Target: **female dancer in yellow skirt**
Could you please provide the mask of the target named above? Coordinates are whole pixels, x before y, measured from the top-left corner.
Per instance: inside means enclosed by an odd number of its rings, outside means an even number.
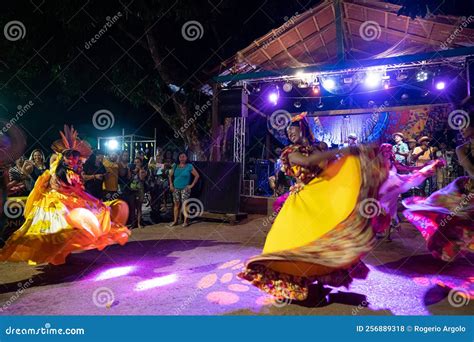
[[[27,200],[24,211],[25,223],[9,238],[4,247],[0,252],[0,261],[27,261],[31,264],[48,263],[56,265],[64,263],[66,256],[72,252],[93,249],[101,250],[108,245],[116,243],[125,244],[130,234],[129,230],[124,226],[128,216],[128,206],[124,202],[116,200],[105,204],[84,191],[81,175],[82,165],[82,159],[91,154],[91,148],[87,143],[78,139],[77,132],[72,128],[65,127],[65,132],[61,134],[62,139],[55,142],[52,147],[58,156],[49,169],[40,176]]]
[[[381,183],[387,178],[387,170],[383,165],[383,161],[373,148],[363,146],[323,151],[305,143],[300,120],[291,124],[287,129],[288,138],[293,143],[282,151],[283,171],[288,175],[296,178],[298,182],[291,190],[267,237],[262,254],[248,260],[246,268],[239,276],[266,292],[276,297],[297,300],[305,300],[308,294],[308,286],[314,282],[337,286],[349,284],[352,276],[356,276],[356,267],[361,257],[373,247],[375,239],[370,223],[370,216],[361,214],[367,211],[363,206],[367,204],[367,199],[376,199]]]

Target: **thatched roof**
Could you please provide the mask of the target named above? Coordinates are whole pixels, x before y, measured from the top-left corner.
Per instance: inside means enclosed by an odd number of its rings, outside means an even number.
[[[439,15],[423,19],[419,18],[415,19],[397,15],[400,6],[381,1],[369,0],[341,0],[342,23],[344,36],[344,57],[349,60],[390,57],[416,53],[429,52],[474,45],[474,29],[467,28],[470,24],[474,24],[474,16],[468,17],[443,16]],[[221,64],[216,72],[221,75],[232,74],[239,74],[257,70],[272,70],[290,67],[303,67],[323,63],[337,63],[336,10],[334,2],[326,0],[302,14],[296,14],[288,18],[283,25],[262,36]]]

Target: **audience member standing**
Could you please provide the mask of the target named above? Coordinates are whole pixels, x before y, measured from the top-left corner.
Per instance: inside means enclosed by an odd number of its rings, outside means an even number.
[[[45,158],[43,153],[40,149],[36,149],[32,151],[32,152],[29,159],[33,164],[33,170],[31,174],[31,176],[34,182],[36,182],[36,181],[41,174],[48,168],[46,164]]]
[[[33,185],[33,181],[31,177],[31,174],[33,170],[33,163],[23,156],[16,160],[15,165],[9,169],[9,179],[8,188],[11,195],[18,196],[26,196],[31,190]]]
[[[142,208],[144,202],[146,186],[147,170],[145,170],[142,163],[142,159],[137,156],[134,161],[135,168],[131,170],[131,178],[130,189],[133,194],[133,203],[132,205],[134,213],[134,218],[135,218],[132,222],[132,227],[136,227],[141,228]]]
[[[119,183],[119,171],[118,156],[116,152],[110,153],[108,158],[104,159],[103,164],[106,170],[106,174],[105,175],[104,180],[105,200],[109,200],[118,199]]]
[[[104,157],[104,153],[96,149],[93,154],[91,154],[85,163],[83,169],[83,176],[85,183],[85,190],[90,194],[99,199],[103,199],[103,182],[106,170],[103,164]]]
[[[191,163],[188,163],[188,159],[186,153],[180,153],[178,164],[175,164],[171,170],[169,176],[170,188],[173,194],[174,208],[174,219],[170,226],[174,226],[178,224],[181,207],[184,215],[184,219],[183,228],[189,225],[188,221],[187,208],[184,207],[185,202],[190,196],[191,190],[195,185],[199,178],[199,174]],[[195,178],[191,181],[192,175]]]
[[[136,220],[135,213],[135,196],[134,192],[130,189],[130,185],[132,177],[132,172],[130,161],[130,156],[128,151],[122,151],[118,162],[119,170],[119,187],[121,194],[121,199],[127,203],[129,207],[129,216],[127,222],[128,227],[132,227]]]

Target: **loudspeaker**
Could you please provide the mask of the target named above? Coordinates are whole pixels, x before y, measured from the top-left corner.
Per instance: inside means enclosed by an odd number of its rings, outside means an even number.
[[[218,108],[219,118],[222,123],[224,118],[233,117],[247,117],[248,113],[248,94],[244,89],[239,87],[239,88],[224,89],[219,91],[218,96]]]
[[[200,175],[201,188],[199,192],[194,195],[203,203],[205,211],[212,212],[221,213],[238,214],[240,205],[241,180],[241,170],[240,163],[230,162],[194,162],[193,164]]]

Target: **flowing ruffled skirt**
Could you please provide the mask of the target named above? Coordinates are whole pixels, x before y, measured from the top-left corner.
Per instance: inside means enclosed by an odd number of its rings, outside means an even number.
[[[94,249],[101,250],[109,245],[117,243],[124,245],[128,240],[130,232],[125,225],[128,214],[128,206],[123,202],[119,200],[104,203],[84,192],[63,193],[46,187],[49,177],[46,175],[37,181],[34,189],[28,198],[25,208],[25,223],[9,238],[4,247],[0,252],[0,261],[27,261],[31,264],[50,263],[56,265],[64,263],[66,256],[73,252]]]
[[[370,221],[371,216],[361,214],[367,211],[368,202],[375,202],[381,183],[386,179],[388,170],[383,167],[382,159],[375,155],[374,150],[363,147],[359,156],[350,156],[333,163],[318,177],[314,179],[297,192],[291,193],[285,201],[268,235],[262,254],[248,260],[245,270],[238,275],[272,296],[297,300],[304,300],[308,294],[308,285],[316,281],[335,286],[348,285],[354,277],[366,277],[366,269],[358,265],[361,257],[373,248],[375,241]]]
[[[427,198],[413,197],[405,200],[403,204],[407,208],[404,212],[405,217],[419,230],[427,242],[427,246],[430,252],[437,258],[447,261],[452,261],[458,256],[468,252],[474,252],[474,179],[467,177],[460,177],[444,188],[434,193]]]

